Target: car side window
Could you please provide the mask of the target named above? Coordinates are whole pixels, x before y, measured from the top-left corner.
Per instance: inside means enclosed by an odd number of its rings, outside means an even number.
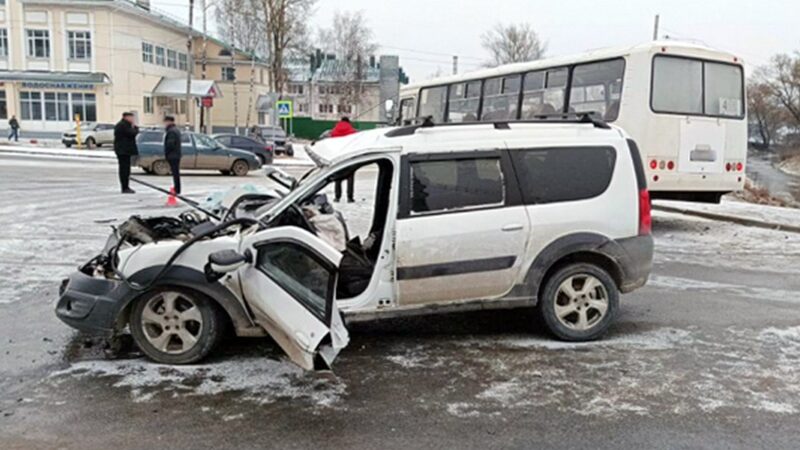
[[[595,197],[603,193],[611,182],[616,159],[616,152],[613,147],[569,147],[511,150],[512,160],[518,176],[524,204],[540,204],[580,200]]]
[[[237,148],[244,148],[246,149],[251,147],[252,145],[251,141],[247,139],[238,137],[233,137],[235,138],[232,138],[233,145]]]
[[[276,242],[263,245],[258,247],[257,267],[278,285],[326,324],[329,316],[328,305],[333,296],[334,280],[334,269],[325,263],[308,248],[293,242]]]
[[[505,197],[503,174],[499,157],[477,157],[473,158],[445,159],[441,160],[415,161],[410,162],[410,211],[411,215],[503,205]]]
[[[140,134],[139,142],[144,143],[163,143],[164,137],[164,133],[162,132],[147,131]]]
[[[222,144],[222,145],[229,146],[231,145],[231,140],[232,140],[230,136],[223,136],[221,137],[217,137],[216,140],[218,142]]]

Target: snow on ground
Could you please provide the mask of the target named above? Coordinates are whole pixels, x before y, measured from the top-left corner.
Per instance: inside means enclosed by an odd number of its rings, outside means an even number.
[[[160,394],[174,397],[187,396],[211,396],[229,393],[240,394],[240,399],[259,404],[267,404],[286,399],[304,401],[315,407],[336,407],[346,390],[344,383],[337,379],[304,371],[293,364],[261,357],[238,357],[219,362],[208,362],[201,365],[173,366],[156,364],[146,360],[108,361],[85,361],[74,363],[69,368],[50,374],[50,381],[57,385],[68,379],[88,377],[112,379],[114,387],[128,388],[133,402],[145,402]]]
[[[778,168],[786,173],[791,175],[800,176],[800,156],[795,156],[787,159],[778,164]]]
[[[769,222],[796,226],[800,224],[800,209],[775,206],[760,205],[752,203],[743,202],[733,198],[723,197],[721,204],[698,203],[692,202],[670,201],[658,200],[653,203],[657,206],[661,204],[668,206],[689,210],[698,211],[728,215]]]

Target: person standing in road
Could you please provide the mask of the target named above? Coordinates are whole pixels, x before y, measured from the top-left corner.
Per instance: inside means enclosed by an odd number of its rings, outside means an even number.
[[[180,171],[181,149],[181,133],[175,123],[174,117],[169,115],[164,117],[165,132],[164,150],[165,154],[165,158],[169,163],[173,179],[173,186],[176,195],[181,193]]]
[[[331,138],[342,137],[356,133],[357,131],[352,125],[348,117],[345,116],[335,125],[331,132]],[[355,170],[347,176],[347,200],[350,204],[354,202],[354,186]],[[335,202],[339,202],[342,194],[342,185],[343,180],[340,179],[335,182]]]
[[[139,131],[135,123],[135,118],[133,113],[129,112],[124,112],[121,120],[115,125],[114,132],[114,150],[116,154],[118,162],[118,171],[122,194],[132,194],[136,192],[129,188],[129,182],[131,167],[131,158],[138,155],[138,151],[136,141],[136,137]]]
[[[18,142],[19,132],[20,127],[18,119],[13,114],[8,123],[9,123],[10,130],[8,138],[9,142],[13,138],[15,142]]]

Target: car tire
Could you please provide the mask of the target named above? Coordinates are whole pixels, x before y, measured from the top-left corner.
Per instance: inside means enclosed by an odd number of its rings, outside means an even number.
[[[152,165],[152,172],[159,176],[163,176],[170,175],[171,171],[169,164],[166,160],[156,160]]]
[[[573,263],[560,268],[545,281],[537,307],[540,318],[550,332],[559,339],[567,341],[589,341],[597,339],[605,333],[616,316],[619,302],[619,293],[616,285],[609,273],[597,265],[586,263]]]
[[[256,154],[257,159],[258,159],[262,166],[266,165],[266,157],[260,154]]]
[[[287,156],[292,157],[294,156],[294,151],[292,146],[290,145],[288,145],[285,153],[286,153]]]
[[[86,139],[84,143],[87,149],[92,149],[96,147],[96,141],[91,137],[90,137]]]
[[[225,320],[219,308],[208,297],[193,290],[177,287],[164,286],[154,289],[139,297],[134,303],[130,318],[129,327],[134,340],[140,350],[149,358],[159,363],[168,364],[188,364],[196,362],[207,356],[216,346],[224,335]]]
[[[72,144],[70,143],[66,143],[64,144],[67,149],[68,147],[68,149],[72,147]]]
[[[231,167],[231,171],[233,175],[238,176],[246,176],[249,171],[249,164],[244,160],[235,160]]]

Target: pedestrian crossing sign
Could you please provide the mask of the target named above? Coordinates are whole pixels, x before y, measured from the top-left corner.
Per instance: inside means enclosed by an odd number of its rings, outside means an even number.
[[[292,118],[293,114],[292,101],[288,100],[276,101],[276,107],[279,118]]]

